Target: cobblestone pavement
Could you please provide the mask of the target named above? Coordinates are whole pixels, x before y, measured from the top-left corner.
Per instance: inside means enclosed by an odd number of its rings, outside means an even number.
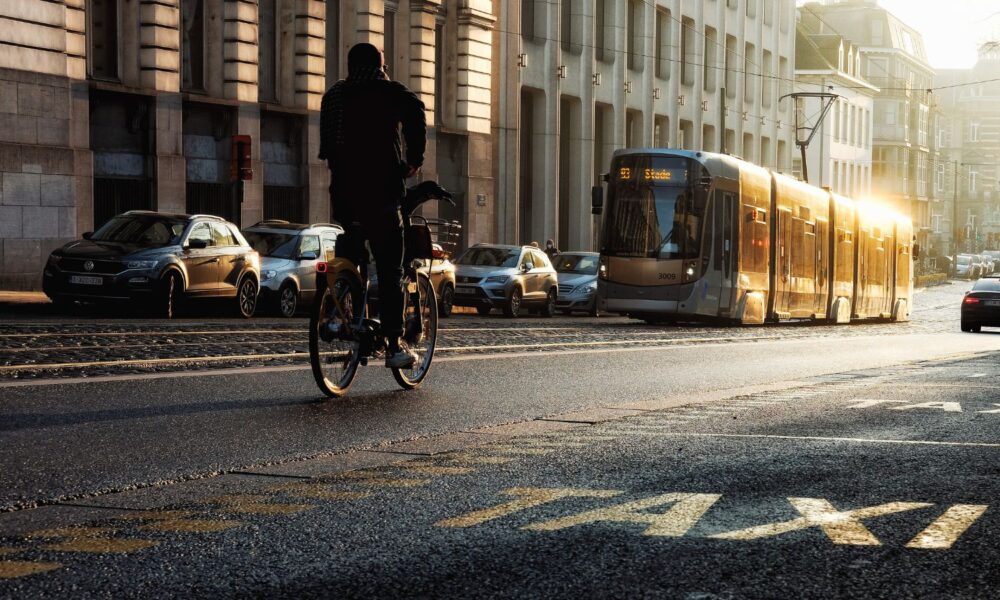
[[[307,319],[255,319],[250,321],[228,318],[162,320],[79,317],[56,319],[34,315],[0,314],[0,380],[88,377],[105,375],[294,364],[308,360]],[[918,291],[911,323],[866,323],[838,326],[793,323],[761,327],[733,327],[699,324],[651,325],[621,317],[584,318],[574,317],[508,319],[464,314],[441,320],[438,350],[441,354],[547,351],[556,348],[601,348],[642,345],[661,346],[760,340],[950,332],[958,330],[958,307],[962,293],[968,289],[968,282],[956,282]]]

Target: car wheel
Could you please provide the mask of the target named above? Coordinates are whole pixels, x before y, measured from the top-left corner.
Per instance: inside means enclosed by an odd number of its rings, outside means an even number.
[[[477,305],[476,310],[479,315],[484,316],[489,315],[493,307],[489,306],[478,306]]]
[[[516,318],[520,315],[522,300],[522,293],[519,287],[514,287],[508,300],[503,309],[504,315],[509,318]]]
[[[251,318],[256,310],[258,291],[257,284],[253,277],[247,276],[241,281],[237,290],[237,294],[236,299],[238,316],[245,318]]]
[[[539,312],[542,317],[548,318],[554,316],[555,312],[557,293],[555,289],[550,289],[547,296],[546,302],[540,310]]]
[[[155,310],[156,316],[168,319],[172,319],[177,315],[182,291],[182,283],[179,275],[175,272],[171,271],[161,280],[157,303]]]
[[[453,309],[454,301],[454,288],[449,284],[445,284],[442,288],[438,306],[439,316],[445,318],[450,317]]]
[[[281,316],[288,318],[294,317],[297,311],[298,297],[298,293],[293,283],[287,283],[280,288],[278,298],[278,311]]]

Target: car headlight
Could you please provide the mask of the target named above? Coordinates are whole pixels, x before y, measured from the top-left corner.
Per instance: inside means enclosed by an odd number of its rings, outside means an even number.
[[[151,269],[155,268],[158,263],[158,260],[132,260],[127,263],[128,269]]]
[[[262,282],[266,282],[274,278],[278,273],[274,270],[266,270],[261,273]]]
[[[48,259],[47,264],[50,266],[56,266],[59,264],[61,257],[58,256],[54,254],[51,254]]]
[[[505,284],[511,278],[507,275],[499,275],[495,276],[491,276],[486,278],[486,283],[496,283]]]
[[[591,293],[596,292],[598,286],[596,281],[597,280],[584,284],[575,288],[574,292],[582,292]]]

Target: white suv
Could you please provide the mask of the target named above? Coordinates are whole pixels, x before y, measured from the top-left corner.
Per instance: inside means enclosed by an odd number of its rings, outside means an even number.
[[[481,315],[489,314],[492,309],[500,308],[507,317],[518,317],[524,308],[537,310],[542,316],[549,317],[554,314],[558,292],[558,277],[547,256],[539,249],[532,246],[515,246],[478,244],[466,250],[455,262],[456,272],[455,306],[474,306]]]

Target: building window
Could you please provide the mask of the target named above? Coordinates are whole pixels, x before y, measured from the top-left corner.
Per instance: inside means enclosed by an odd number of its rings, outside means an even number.
[[[182,81],[182,89],[188,91],[204,91],[205,87],[204,78],[205,43],[204,20],[204,0],[183,0],[181,7],[182,45],[182,61],[181,65]]]
[[[704,36],[703,69],[703,89],[708,92],[714,92],[716,87],[716,80],[718,75],[718,71],[716,61],[718,42],[716,29],[706,26]]]
[[[654,134],[654,143],[657,148],[669,148],[669,118],[666,116],[661,116],[659,115],[655,117]]]
[[[642,71],[642,58],[644,51],[644,31],[642,13],[644,4],[639,0],[629,0],[628,8],[626,38],[627,42],[627,65],[629,69],[637,71]]]
[[[736,90],[736,70],[733,65],[739,58],[737,48],[737,39],[733,36],[727,35],[726,40],[724,62],[724,70],[726,98],[735,98]]]
[[[977,122],[970,122],[969,131],[969,141],[974,142],[980,141],[980,124]]]
[[[613,58],[613,53],[605,53],[606,39],[605,21],[606,13],[606,0],[595,0],[594,8],[595,12],[595,59],[599,61],[605,61],[607,57]]]
[[[756,18],[757,8],[757,0],[746,0],[746,16],[752,19]]]
[[[400,77],[396,73],[397,62],[396,49],[396,12],[395,7],[386,2],[384,16],[384,37],[383,50],[385,63],[388,68],[389,77],[396,80]]]
[[[761,101],[764,108],[770,108],[772,104],[773,90],[774,81],[770,79],[761,79]],[[762,54],[762,62],[760,66],[760,71],[765,74],[773,73],[774,66],[773,63],[773,56],[770,51],[764,50]]]
[[[329,87],[340,78],[340,0],[327,0],[327,5],[325,27],[326,69],[326,75],[327,87]]]
[[[752,71],[754,61],[755,49],[754,44],[746,43],[744,57],[744,103],[751,105],[755,103],[755,77]]]
[[[694,69],[697,59],[695,48],[696,41],[692,32],[694,29],[694,20],[687,18],[683,18],[681,28],[681,80],[684,85],[692,86],[694,82]]]
[[[658,9],[656,12],[656,76],[662,79],[669,79],[670,75],[670,55],[671,57],[670,36],[671,21],[669,11]]]
[[[119,69],[118,33],[119,25],[119,12],[117,0],[91,0],[89,11],[90,20],[89,51],[91,77],[99,79],[107,79],[116,80],[120,78]]]
[[[258,37],[259,64],[258,91],[260,101],[267,102],[277,102],[277,30],[276,0],[259,0],[258,10],[259,14]]]
[[[522,0],[521,9],[521,28],[522,38],[526,40],[535,40],[535,21],[536,13],[535,0]]]
[[[978,173],[975,169],[970,169],[968,181],[968,191],[971,193],[975,193],[977,190],[977,183]]]
[[[874,46],[882,46],[884,42],[883,37],[883,22],[878,19],[870,21],[871,44]]]
[[[572,2],[565,0],[561,0],[560,4],[561,10],[561,20],[560,27],[561,47],[564,52],[575,52],[576,47],[573,42],[573,16],[572,12],[573,6]]]

